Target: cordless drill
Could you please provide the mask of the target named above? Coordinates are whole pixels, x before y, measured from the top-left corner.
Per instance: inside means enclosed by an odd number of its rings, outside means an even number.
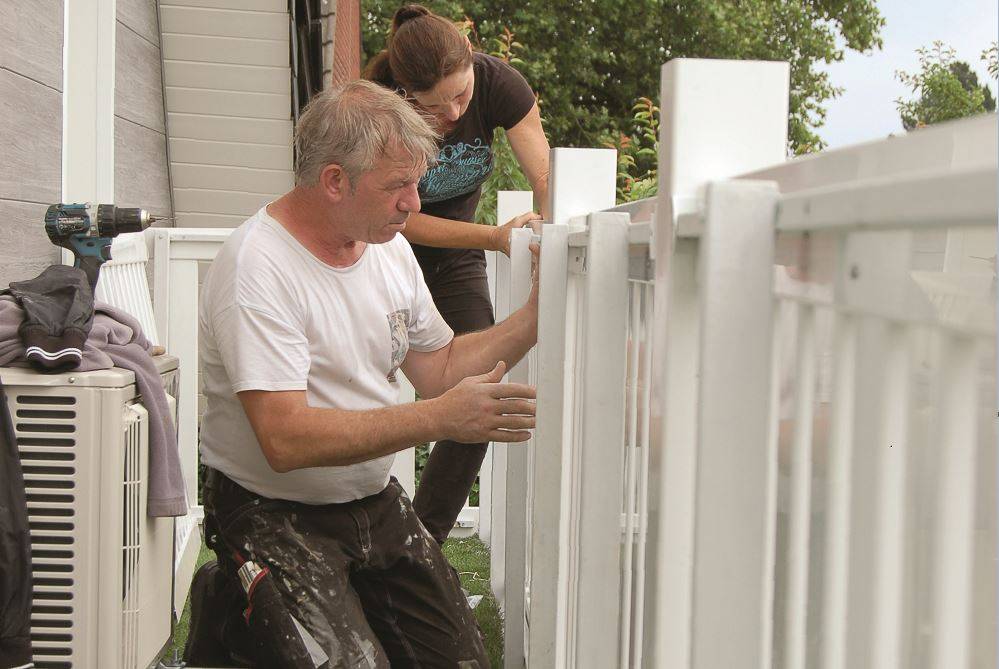
[[[101,264],[111,259],[111,245],[113,238],[122,233],[139,232],[147,228],[157,219],[141,208],[124,208],[109,204],[101,204],[94,207],[88,204],[70,204],[60,203],[49,206],[45,215],[45,230],[52,243],[71,251],[75,258],[74,266],[83,269],[87,276],[92,289],[96,289]]]

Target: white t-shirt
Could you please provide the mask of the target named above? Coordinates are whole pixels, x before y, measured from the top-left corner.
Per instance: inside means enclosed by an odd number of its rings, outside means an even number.
[[[450,342],[454,334],[437,311],[408,242],[400,234],[385,244],[368,244],[358,261],[348,268],[331,268],[312,254],[263,208],[231,234],[213,262],[200,295],[200,353],[207,408],[201,427],[202,462],[220,471],[249,490],[265,496],[316,504],[349,501],[380,492],[386,486],[394,454],[350,466],[306,468],[279,474],[269,467],[236,393],[248,390],[306,390],[308,405],[359,411],[397,404],[400,387],[395,375],[408,350],[434,351]]]

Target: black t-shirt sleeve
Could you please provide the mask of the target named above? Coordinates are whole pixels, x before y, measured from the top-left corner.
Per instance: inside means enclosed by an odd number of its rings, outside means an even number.
[[[488,79],[485,91],[484,118],[486,127],[502,127],[506,129],[512,128],[523,119],[535,104],[535,95],[523,75],[504,61],[489,55],[483,55],[483,73]]]

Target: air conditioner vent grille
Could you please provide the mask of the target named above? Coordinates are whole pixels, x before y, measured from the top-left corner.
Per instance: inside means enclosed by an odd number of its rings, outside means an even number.
[[[123,499],[124,503],[122,555],[122,667],[136,667],[136,655],[139,644],[139,620],[140,592],[139,570],[141,526],[142,458],[141,424],[138,413],[131,412],[125,421]]]
[[[24,451],[21,451],[22,462],[39,461],[75,461],[75,454],[71,452]]]
[[[38,493],[27,492],[26,498],[30,509],[32,503],[50,503],[73,504],[74,496],[70,494]],[[26,481],[26,491],[31,490],[28,486]]]
[[[29,516],[73,517],[74,513],[72,508],[46,507],[33,507],[29,505]]]
[[[38,573],[42,573],[46,572],[51,573],[71,573],[74,567],[70,564],[46,563],[38,563],[33,566],[33,572]],[[34,595],[38,598],[39,592]]]
[[[31,626],[35,666],[39,668],[70,669],[75,665],[72,630],[76,605],[73,589],[77,582],[75,575],[77,528],[75,506],[78,500],[77,441],[78,425],[88,406],[73,396],[13,393],[16,400],[11,407],[15,420],[16,436],[24,478],[31,536],[32,582],[33,588]]]
[[[37,475],[46,476],[71,476],[75,474],[75,467],[71,466],[45,465],[22,465],[22,473],[27,476],[33,476]]]
[[[42,618],[32,620],[32,627],[59,628],[72,628],[72,621],[68,620],[52,618],[48,619]]]
[[[64,535],[50,535],[32,534],[32,545],[73,545],[73,537]]]
[[[72,489],[75,487],[74,482],[70,480],[52,479],[46,479],[28,478],[25,483],[33,488],[60,489]]]
[[[73,599],[72,593],[67,591],[44,591],[36,590],[33,594],[33,599],[36,600],[63,601],[68,601]],[[71,565],[59,565],[62,566],[69,566],[71,569]]]
[[[34,405],[74,405],[77,401],[75,397],[71,396],[25,395],[16,395],[16,402],[19,404]]]
[[[19,446],[41,446],[64,447],[72,447],[76,443],[74,439],[45,437],[43,438],[37,437],[20,437],[16,440]]]
[[[17,423],[17,430],[21,432],[52,433],[71,433],[75,432],[75,426],[71,424],[47,423]]]
[[[59,522],[31,521],[29,524],[29,530],[40,531],[46,530],[51,531],[71,531],[75,528],[73,523]]]
[[[16,417],[21,418],[37,418],[46,419],[71,420],[76,418],[76,412],[72,410],[33,409],[20,409],[16,411]]]

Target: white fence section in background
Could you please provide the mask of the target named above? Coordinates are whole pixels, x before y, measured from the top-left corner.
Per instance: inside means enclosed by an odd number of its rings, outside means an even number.
[[[480,473],[480,537],[483,519],[482,508],[488,507],[486,526],[488,530],[486,540],[490,546],[491,587],[500,605],[504,605],[505,594],[507,531],[506,518],[509,499],[507,493],[507,460],[509,448],[523,448],[524,444],[509,445],[501,443],[492,443]],[[512,278],[512,260],[501,253],[491,254],[492,264],[490,271],[494,290],[492,294],[495,320],[499,323],[511,314],[519,305],[514,297]],[[497,198],[497,222],[506,222],[518,215],[531,211],[534,205],[531,192],[500,191]],[[526,244],[519,242],[515,249],[511,243],[511,257],[517,254],[529,253]],[[529,267],[529,258],[520,258],[519,267]],[[488,488],[488,503],[483,501],[482,487]]]
[[[784,162],[788,66],[778,63],[674,60],[663,69],[659,196],[618,208],[599,204],[560,216],[559,204],[594,192],[586,154],[554,154],[551,194],[555,221],[543,231],[539,339],[527,373],[538,385],[538,428],[526,452],[506,448],[506,475],[497,452],[492,461],[493,583],[506,609],[506,667],[665,667],[670,669],[908,667],[986,667],[996,663],[996,466],[995,439],[997,144],[995,115],[948,124],[897,138]],[[527,276],[498,264],[496,293]],[[527,471],[511,454],[531,456]],[[505,539],[499,570],[495,546]],[[495,481],[506,481],[502,504]]]
[[[130,314],[138,321],[146,337],[154,344],[160,345],[147,278],[147,268],[149,256],[145,235],[141,233],[130,233],[117,236],[112,243],[112,259],[102,265],[95,293],[96,299],[105,302]],[[200,508],[189,508],[188,513],[174,519],[174,600],[175,614],[179,617],[183,611],[186,595],[193,577],[201,545],[201,537],[197,530],[201,517]],[[168,394],[174,395],[178,389],[167,388]]]
[[[206,265],[211,262],[231,232],[231,228],[154,228],[146,231],[147,241],[153,248],[153,309],[157,331],[168,352],[179,359],[180,377],[178,433],[182,468],[191,504],[200,514],[200,507],[197,502],[198,486],[198,434],[200,389],[198,355],[199,344],[198,319],[200,276]],[[396,477],[411,496],[415,493],[415,456],[413,448],[398,452],[391,474]],[[474,532],[479,510],[467,507],[461,511],[460,521],[471,524]],[[416,391],[402,375],[401,402],[414,401]]]
[[[136,318],[148,340],[154,344],[160,344],[153,312],[146,272],[148,263],[148,251],[143,233],[130,233],[119,235],[112,243],[112,260],[102,264],[94,298],[122,309]]]

